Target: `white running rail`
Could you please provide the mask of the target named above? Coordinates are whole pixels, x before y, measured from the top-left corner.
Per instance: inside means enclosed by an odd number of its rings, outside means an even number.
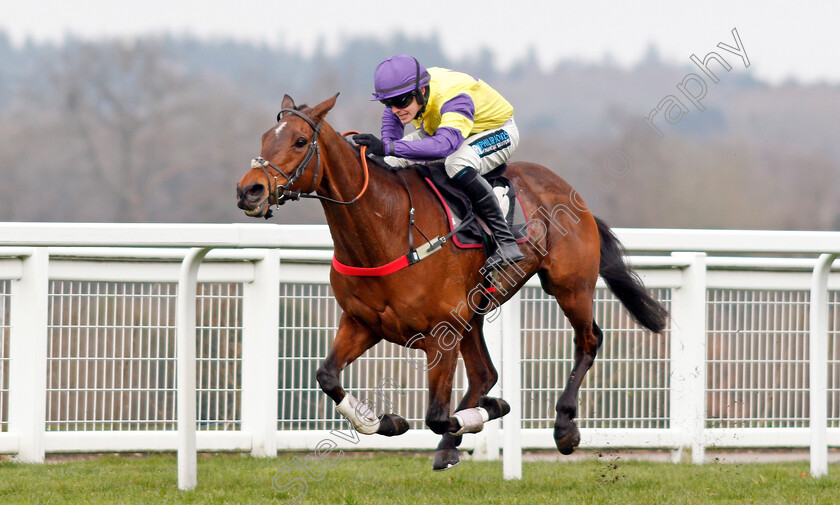
[[[314,381],[313,366],[324,357],[339,312],[327,289],[332,242],[326,226],[270,225],[0,223],[0,451],[23,461],[42,462],[47,452],[178,450],[179,488],[192,490],[197,484],[195,450],[248,450],[257,456],[276,456],[279,449],[311,450],[343,426]],[[595,310],[608,338],[581,392],[582,446],[671,448],[676,460],[703,461],[705,447],[811,447],[811,475],[827,474],[827,446],[840,444],[840,276],[831,274],[831,266],[840,251],[840,232],[616,229],[639,274],[672,311],[671,327],[659,337],[639,331],[602,288]],[[554,404],[571,362],[569,333],[556,306],[533,281],[487,325],[486,336],[502,378],[495,391],[512,403],[511,415],[463,441],[476,457],[497,458],[503,441],[505,478],[521,477],[521,448],[552,448],[551,425]],[[344,373],[349,388],[388,396],[416,429],[393,439],[366,437],[348,448],[389,449],[432,449],[438,438],[421,426],[425,404],[424,378],[409,366],[404,351],[378,347]],[[400,391],[377,389],[384,379],[399,379]],[[456,391],[463,391],[463,375],[456,380]]]

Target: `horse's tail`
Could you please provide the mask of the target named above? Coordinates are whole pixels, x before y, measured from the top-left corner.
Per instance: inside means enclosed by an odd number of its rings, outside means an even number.
[[[623,247],[608,225],[596,217],[601,244],[600,274],[608,286],[638,323],[652,331],[658,333],[664,329],[668,316],[667,310],[649,294],[640,278],[628,268],[623,259],[624,253]]]

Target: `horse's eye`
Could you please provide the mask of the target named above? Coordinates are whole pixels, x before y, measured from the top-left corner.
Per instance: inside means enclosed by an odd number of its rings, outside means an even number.
[[[308,142],[306,138],[300,137],[302,138],[298,138],[295,143],[295,146],[300,148],[305,147]]]

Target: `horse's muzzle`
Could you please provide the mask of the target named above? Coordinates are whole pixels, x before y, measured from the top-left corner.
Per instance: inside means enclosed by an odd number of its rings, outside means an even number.
[[[260,217],[265,214],[269,206],[267,191],[264,185],[259,183],[253,183],[243,189],[241,186],[237,185],[237,206],[245,211],[246,215],[253,217]]]

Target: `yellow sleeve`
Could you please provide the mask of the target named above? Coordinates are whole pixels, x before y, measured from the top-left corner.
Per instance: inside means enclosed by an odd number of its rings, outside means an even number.
[[[446,112],[441,117],[441,121],[438,128],[447,127],[455,129],[461,132],[462,136],[466,139],[469,135],[473,128],[474,122],[462,114],[457,112]]]

